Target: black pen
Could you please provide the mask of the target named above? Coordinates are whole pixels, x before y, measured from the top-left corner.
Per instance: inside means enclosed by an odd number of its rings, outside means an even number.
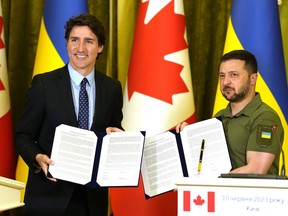
[[[201,146],[199,159],[198,166],[198,171],[197,169],[198,172],[198,176],[200,174],[202,165],[203,154],[205,146],[205,139],[203,139],[202,142]]]

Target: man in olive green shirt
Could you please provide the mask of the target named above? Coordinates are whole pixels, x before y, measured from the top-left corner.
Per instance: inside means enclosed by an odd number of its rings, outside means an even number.
[[[273,174],[277,175],[279,171],[279,159],[284,136],[284,131],[279,117],[275,111],[261,100],[260,94],[255,91],[258,67],[255,56],[249,52],[244,50],[234,50],[222,56],[219,67],[220,87],[221,93],[229,102],[228,106],[219,112],[214,116],[222,119],[230,157],[232,166],[232,173],[267,174]],[[181,123],[176,126],[176,130],[179,131],[183,129],[187,123]]]
[[[280,119],[275,111],[262,101],[259,93],[257,93],[250,103],[239,112],[232,117],[230,103],[225,109],[218,112],[215,116],[216,117],[222,118],[224,129],[229,150],[229,154],[231,159],[232,167],[234,173],[246,172],[253,173],[259,173],[278,174],[279,155],[281,150],[281,147],[274,134],[273,127],[275,125],[281,125]],[[283,129],[281,126],[282,133],[283,135]],[[250,154],[250,159],[248,157]],[[250,165],[248,162],[249,159]],[[253,160],[255,160],[253,164]]]

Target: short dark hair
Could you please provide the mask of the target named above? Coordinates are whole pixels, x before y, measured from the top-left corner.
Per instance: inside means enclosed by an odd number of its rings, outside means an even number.
[[[66,23],[65,28],[65,37],[66,41],[69,39],[70,33],[73,27],[76,26],[88,26],[96,36],[97,36],[99,45],[105,45],[106,38],[105,31],[104,27],[101,21],[94,16],[90,14],[82,14],[80,15],[75,17],[71,17]]]
[[[220,60],[220,64],[226,61],[235,59],[242,60],[245,62],[245,68],[251,76],[252,73],[257,73],[258,69],[258,66],[257,61],[254,55],[248,51],[244,50],[234,50],[232,51],[227,53],[222,56]]]

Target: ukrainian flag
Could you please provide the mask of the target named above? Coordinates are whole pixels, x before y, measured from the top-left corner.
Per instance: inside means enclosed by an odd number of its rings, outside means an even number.
[[[40,73],[50,71],[62,66],[68,62],[68,56],[66,46],[66,42],[64,37],[65,31],[64,27],[67,20],[73,16],[76,16],[88,12],[88,6],[86,1],[80,0],[48,0],[45,5],[43,17],[41,23],[40,32],[35,62],[34,69],[34,75]]]
[[[262,131],[261,134],[261,138],[266,139],[271,139],[271,135],[272,137],[271,132],[268,132]]]
[[[288,92],[283,50],[280,25],[277,0],[234,0],[232,6],[231,15],[229,20],[224,51],[224,53],[237,49],[244,49],[251,52],[256,56],[258,63],[258,67],[259,73],[257,82],[256,91],[260,92],[262,100],[273,108],[277,112],[281,119],[284,129],[285,134],[283,148],[287,155],[288,153],[288,131],[287,127],[288,111]],[[215,100],[214,113],[227,106],[227,102],[223,97],[219,89],[219,82]],[[284,162],[288,167],[288,159]]]
[[[69,60],[66,47],[66,42],[64,38],[65,29],[64,28],[67,20],[73,16],[81,15],[79,14],[84,13],[88,13],[88,5],[86,0],[45,0],[44,11],[41,23],[39,37],[33,74],[34,75],[45,72],[53,70],[60,67],[64,66]],[[28,168],[24,161],[19,156],[16,172],[16,180],[26,183],[28,175]],[[22,196],[23,201],[25,191],[23,191]]]

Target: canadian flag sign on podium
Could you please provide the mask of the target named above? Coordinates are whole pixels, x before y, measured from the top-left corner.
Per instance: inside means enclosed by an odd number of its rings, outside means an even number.
[[[215,212],[215,193],[214,191],[210,191],[201,193],[193,193],[193,191],[188,190],[184,190],[183,193],[183,207],[182,211],[185,212],[195,212],[199,211],[204,212]]]
[[[225,215],[242,216],[256,216],[271,215],[275,214],[275,210],[279,215],[285,215],[288,211],[288,181],[285,179],[273,179],[225,178],[217,178],[200,176],[198,177],[179,179],[178,183],[176,183],[177,187],[178,201],[178,216],[221,216]]]

